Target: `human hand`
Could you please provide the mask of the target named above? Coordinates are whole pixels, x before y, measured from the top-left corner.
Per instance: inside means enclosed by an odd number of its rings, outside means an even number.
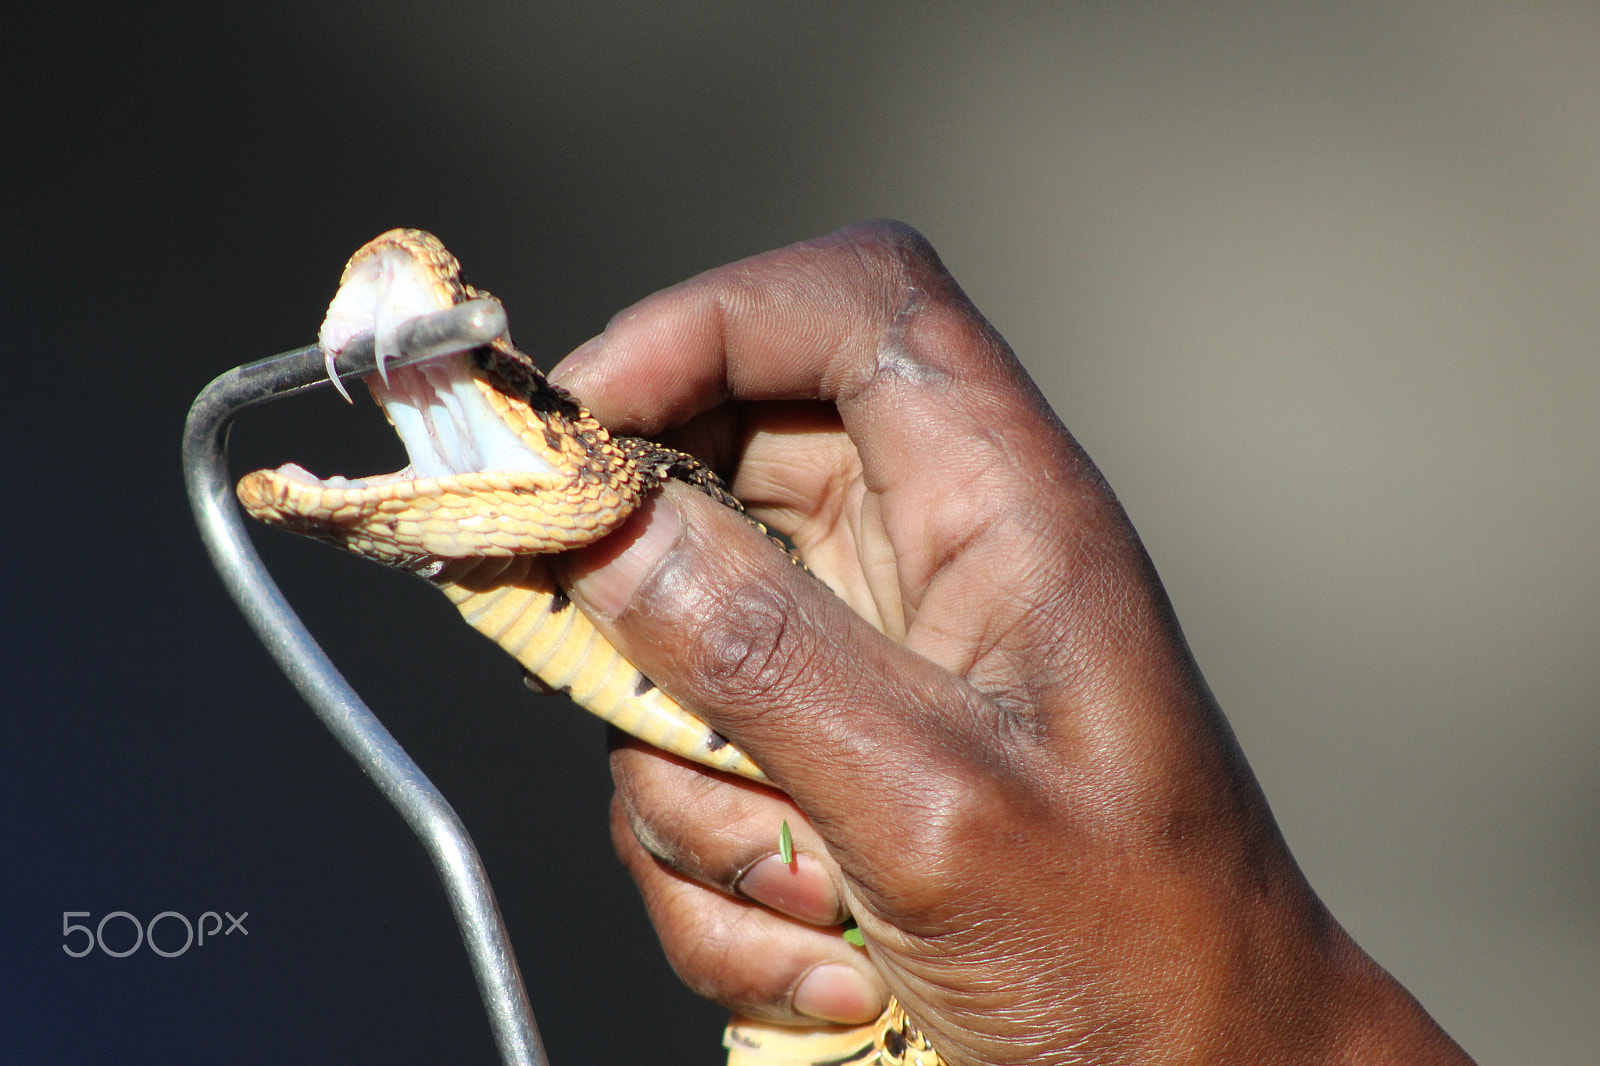
[[[566,361],[556,376],[617,432],[675,437],[725,472],[753,513],[790,538],[828,593],[734,514],[691,491],[671,487],[617,535],[564,559],[574,599],[647,676],[746,750],[788,796],[692,766],[626,741],[615,752],[614,843],[641,888],[672,964],[695,990],[748,1014],[786,1021],[870,1021],[892,991],[951,1063],[1467,1061],[1403,989],[1361,952],[1318,901],[1291,858],[1244,758],[1194,664],[1153,569],[1113,495],[1011,354],[918,235],[893,224],[868,224],[712,271],[641,301]],[[865,958],[831,928],[849,912],[867,939]],[[775,857],[781,821],[795,827],[796,863]]]

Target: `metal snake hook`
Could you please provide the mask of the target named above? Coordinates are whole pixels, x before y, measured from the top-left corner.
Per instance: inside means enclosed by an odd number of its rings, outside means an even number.
[[[226,431],[234,415],[248,407],[330,383],[322,351],[313,345],[240,366],[217,377],[199,395],[188,413],[183,440],[183,467],[188,494],[204,543],[223,582],[260,639],[327,728],[389,800],[424,845],[443,882],[474,971],[504,1066],[548,1066],[504,923],[479,856],[462,823],[445,798],[351,688],[286,601],[248,539],[227,470]],[[496,300],[479,299],[415,319],[399,328],[399,354],[384,352],[391,368],[488,343],[506,330],[506,313]],[[354,341],[336,361],[340,375],[364,375],[375,370],[375,345],[371,335]]]

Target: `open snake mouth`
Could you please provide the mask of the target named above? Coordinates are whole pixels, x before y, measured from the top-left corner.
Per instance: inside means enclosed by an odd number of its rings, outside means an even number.
[[[494,471],[557,475],[555,465],[532,449],[507,423],[488,395],[494,388],[469,353],[458,353],[389,371],[385,361],[399,354],[399,328],[415,317],[453,306],[460,294],[443,285],[406,247],[388,245],[353,263],[330,305],[318,338],[335,385],[348,401],[350,397],[332,370],[334,358],[360,334],[373,333],[379,371],[363,379],[406,447],[410,465],[394,473],[357,478],[337,476],[320,480],[293,463],[278,469],[280,474],[295,481],[327,487],[359,489],[402,481],[445,479],[456,475]]]
[[[248,513],[266,523],[335,543],[365,557],[408,565],[417,560],[563,551],[591,542],[624,522],[640,498],[642,480],[626,456],[578,405],[544,386],[537,370],[502,337],[476,349],[391,368],[385,362],[399,354],[400,328],[416,316],[443,310],[480,295],[459,282],[459,264],[433,236],[414,230],[393,230],[362,247],[347,266],[318,338],[324,352],[335,356],[362,334],[372,333],[379,369],[363,378],[408,450],[409,466],[389,474],[321,479],[295,464],[245,474],[235,492]]]

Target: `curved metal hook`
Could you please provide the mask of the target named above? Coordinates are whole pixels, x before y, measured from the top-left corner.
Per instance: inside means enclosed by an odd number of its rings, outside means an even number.
[[[343,678],[286,601],[249,541],[227,470],[226,431],[234,415],[248,407],[330,383],[321,349],[312,345],[238,367],[217,377],[198,395],[187,417],[183,442],[183,468],[191,506],[213,564],[254,631],[322,721],[398,811],[423,844],[444,883],[479,986],[502,1062],[508,1066],[548,1066],[505,926],[479,855],[459,818],[444,797]],[[385,360],[391,368],[488,343],[506,331],[506,316],[498,302],[484,298],[415,319],[400,328],[400,356]],[[371,336],[355,341],[336,363],[340,376],[368,374],[376,368]]]

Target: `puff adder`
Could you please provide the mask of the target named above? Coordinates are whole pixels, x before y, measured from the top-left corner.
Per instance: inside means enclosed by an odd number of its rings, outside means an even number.
[[[504,335],[485,347],[389,371],[383,359],[397,351],[397,331],[407,319],[484,295],[461,282],[458,262],[434,236],[420,230],[396,228],[363,245],[348,262],[318,339],[329,359],[362,332],[374,331],[379,370],[365,381],[406,445],[411,464],[396,473],[362,478],[318,478],[294,464],[247,474],[236,488],[246,512],[265,523],[324,541],[429,581],[455,604],[467,622],[515,658],[540,687],[568,694],[580,706],[648,743],[711,767],[766,783],[765,775],[744,753],[662,692],[605,640],[551,578],[543,556],[589,544],[618,528],[648,494],[670,477],[693,484],[731,507],[740,507],[715,476],[691,457],[649,441],[612,436],[579,402],[553,384]],[[724,1035],[730,1066],[939,1066],[941,1059],[893,999],[884,1014],[870,1026],[799,1029],[734,1018]]]

